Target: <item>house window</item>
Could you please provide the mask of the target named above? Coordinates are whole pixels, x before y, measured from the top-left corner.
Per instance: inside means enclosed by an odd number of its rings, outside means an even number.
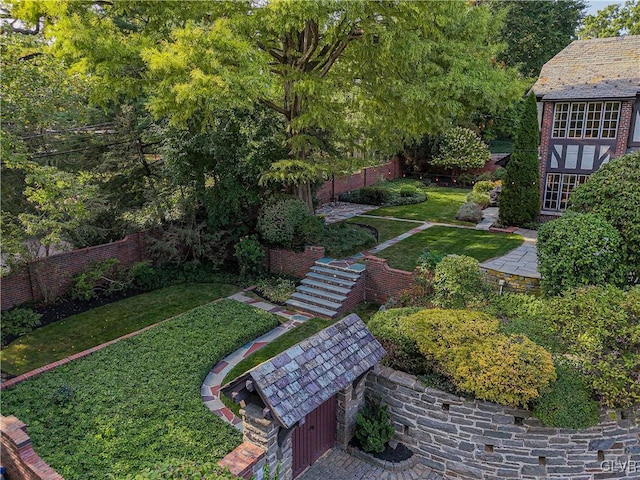
[[[566,210],[569,196],[577,186],[586,182],[588,175],[564,174],[553,173],[547,175],[545,188],[545,192],[543,206],[544,210],[551,211],[562,211]]]
[[[615,138],[616,136],[620,110],[620,102],[577,102],[573,103],[559,103],[555,104],[554,121],[552,135],[553,138]]]
[[[601,138],[615,138],[618,123],[620,108],[620,102],[605,102],[604,107],[604,117],[602,125],[602,131]]]

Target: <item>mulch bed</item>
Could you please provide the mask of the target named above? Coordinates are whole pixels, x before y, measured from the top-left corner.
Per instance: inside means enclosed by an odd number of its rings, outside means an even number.
[[[380,453],[376,452],[364,452],[368,455],[370,455],[377,459],[394,463],[399,463],[407,460],[412,457],[414,453],[402,443],[397,443],[396,448],[393,448],[387,443],[384,451]],[[350,443],[351,446],[360,450],[363,451],[361,447],[360,443],[355,436]]]

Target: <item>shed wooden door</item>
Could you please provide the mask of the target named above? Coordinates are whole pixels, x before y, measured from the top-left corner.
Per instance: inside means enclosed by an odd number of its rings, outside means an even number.
[[[304,424],[296,428],[292,435],[293,465],[293,477],[295,478],[309,466],[313,464],[321,455],[334,446],[336,435],[336,416],[337,396],[332,397],[306,416]]]

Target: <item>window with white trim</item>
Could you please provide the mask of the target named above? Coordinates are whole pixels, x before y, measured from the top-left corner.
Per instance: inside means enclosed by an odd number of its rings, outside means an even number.
[[[578,185],[585,183],[589,176],[587,175],[567,174],[551,173],[546,176],[545,192],[543,204],[543,209],[549,211],[565,211],[567,207],[568,199],[570,195]]]
[[[571,103],[561,102],[555,104],[553,128],[552,133],[552,138],[615,138],[619,121],[620,109],[620,102],[575,102]]]

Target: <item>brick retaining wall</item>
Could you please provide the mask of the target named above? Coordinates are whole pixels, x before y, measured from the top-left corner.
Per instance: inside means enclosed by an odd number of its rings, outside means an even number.
[[[2,466],[6,469],[7,479],[12,480],[63,480],[63,477],[57,473],[48,465],[34,452],[30,438],[26,432],[26,427],[24,423],[14,416],[5,417],[0,415],[0,432],[1,452],[0,459]]]
[[[303,252],[297,252],[281,249],[267,249],[267,268],[269,272],[276,274],[288,274],[299,278],[303,278],[315,263],[315,261],[325,256],[325,251],[324,247],[318,246],[306,246]]]
[[[472,480],[507,479],[558,479],[589,480],[616,478],[640,478],[640,430],[638,413],[627,412],[628,418],[623,418],[620,412],[602,412],[602,424],[583,430],[573,430],[545,427],[526,410],[515,409],[481,401],[472,401],[424,386],[413,376],[384,367],[379,367],[367,377],[366,392],[381,399],[389,406],[388,410],[396,429],[396,438],[413,450],[427,466],[447,477]]]
[[[146,259],[145,250],[144,233],[139,232],[127,236],[121,240],[107,244],[84,248],[54,255],[31,263],[2,278],[1,285],[1,310],[30,301],[39,301],[56,298],[68,292],[72,285],[71,280],[73,276],[86,270],[89,264],[115,258],[119,260],[120,265],[128,267],[135,263]]]
[[[401,160],[395,156],[392,160],[385,164],[377,166],[367,167],[350,175],[340,176],[328,180],[321,186],[316,195],[320,203],[323,204],[331,202],[332,193],[337,198],[340,193],[356,190],[362,187],[372,185],[381,180],[392,180],[402,176],[402,169]]]
[[[382,304],[386,303],[389,297],[394,296],[410,287],[413,283],[413,273],[395,269],[388,266],[386,259],[370,256],[366,256],[364,261],[366,266],[365,275],[365,298],[367,302]]]

